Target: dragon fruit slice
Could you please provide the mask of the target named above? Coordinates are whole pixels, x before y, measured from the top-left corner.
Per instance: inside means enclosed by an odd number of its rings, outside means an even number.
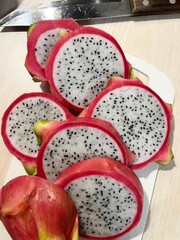
[[[34,176],[19,176],[7,183],[0,191],[0,219],[6,228],[13,240],[36,240],[40,239],[73,240],[78,240],[78,219],[76,207],[68,194],[62,189],[44,179]]]
[[[31,93],[23,94],[14,101],[10,105],[5,112],[2,119],[1,132],[4,142],[11,153],[15,156],[21,160],[26,170],[30,174],[36,173],[36,161],[37,153],[39,149],[39,145],[37,143],[37,139],[34,133],[33,129],[34,123],[42,118],[47,119],[53,119],[59,121],[72,117],[68,110],[61,104],[50,94],[46,93],[35,92]]]
[[[27,54],[26,58],[25,65],[27,69],[33,77],[34,81],[46,81],[45,72],[46,71],[44,71],[47,59],[52,48],[58,40],[69,32],[74,30],[80,27],[73,19],[62,19],[60,20],[48,20],[40,21],[35,24],[33,24],[30,28],[28,33],[27,46]]]
[[[79,161],[97,156],[107,156],[115,159],[122,162],[127,165],[134,159],[134,155],[129,151],[125,144],[121,140],[119,135],[110,123],[102,120],[86,118],[76,118],[72,119],[60,122],[58,127],[55,122],[55,129],[49,132],[45,138],[42,144],[37,157],[37,168],[38,176],[45,178],[53,182],[57,177],[64,169],[73,164]],[[44,131],[43,127],[39,132]]]
[[[64,188],[69,193],[75,204],[78,212],[80,228],[79,227],[80,236],[90,239],[102,239],[111,240],[124,235],[135,227],[138,223],[142,215],[143,197],[143,190],[139,179],[131,169],[117,161],[106,157],[102,158],[97,157],[79,162],[71,166],[63,171],[54,183],[60,187]]]
[[[126,59],[121,48],[115,39],[107,33],[99,29],[92,27],[82,27],[72,32],[56,43],[50,54],[45,68],[46,76],[50,84],[51,91],[56,95],[59,100],[69,107],[77,111],[81,111],[84,107],[88,106],[93,99],[105,88],[111,76],[115,75],[130,78],[130,65]]]
[[[136,78],[132,80],[123,79],[115,76],[110,82],[107,88],[93,101],[91,105],[84,110],[81,114],[81,116],[89,116],[102,119],[105,119],[114,125],[114,126],[120,134],[125,143],[136,156],[136,160],[132,163],[132,168],[136,169],[141,168],[153,161],[157,161],[166,164],[173,158],[173,155],[170,146],[170,141],[172,118],[172,106],[166,103],[152,90],[138,79]]]

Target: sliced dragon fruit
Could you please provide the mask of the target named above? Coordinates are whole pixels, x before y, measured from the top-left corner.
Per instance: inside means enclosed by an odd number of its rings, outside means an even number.
[[[99,95],[80,115],[81,116],[91,117],[105,119],[115,126],[125,143],[136,156],[136,160],[132,164],[131,168],[137,169],[145,166],[153,161],[158,161],[163,164],[167,164],[173,157],[173,155],[170,146],[170,140],[172,120],[172,107],[170,104],[166,104],[155,92],[136,78],[132,80],[123,79],[115,76],[110,82],[107,88],[102,92]]]
[[[47,59],[51,50],[54,45],[58,40],[69,32],[74,30],[80,27],[73,19],[62,19],[58,20],[46,20],[37,22],[37,23],[30,26],[28,34],[27,45],[27,54],[26,58],[25,65],[27,69],[33,77],[34,81],[46,81],[45,72],[45,67]]]
[[[22,161],[26,170],[30,174],[36,173],[36,159],[39,148],[36,137],[33,130],[34,123],[42,118],[47,119],[53,119],[59,121],[72,117],[68,110],[61,104],[50,94],[46,93],[35,92],[31,93],[23,94],[14,101],[10,105],[5,112],[2,119],[1,132],[3,140],[10,152]]]
[[[80,236],[90,239],[98,240],[97,239],[111,240],[124,235],[134,228],[138,223],[142,215],[143,197],[143,189],[140,181],[133,171],[128,167],[117,161],[106,157],[102,158],[97,157],[79,162],[69,167],[62,172],[54,183],[60,187],[64,188],[69,193],[75,204],[78,212],[80,228],[79,227]]]
[[[107,86],[111,76],[121,76],[126,78],[130,78],[130,65],[126,59],[121,48],[115,39],[107,33],[99,29],[92,27],[82,27],[72,32],[56,43],[50,54],[45,68],[46,76],[50,84],[51,91],[56,95],[59,100],[69,107],[77,111],[80,111],[84,108],[89,105],[92,100]]]
[[[122,162],[127,166],[134,158],[134,156],[128,149],[121,139],[117,132],[110,123],[102,120],[86,118],[75,118],[60,122],[58,127],[55,122],[55,128],[50,131],[44,139],[38,154],[37,159],[37,168],[38,176],[45,178],[53,182],[61,172],[66,168],[71,165],[84,159],[91,158],[97,156],[107,156],[115,159]],[[43,127],[39,132],[44,131]],[[51,125],[52,129],[53,127],[52,123]],[[36,125],[36,129],[38,128]]]

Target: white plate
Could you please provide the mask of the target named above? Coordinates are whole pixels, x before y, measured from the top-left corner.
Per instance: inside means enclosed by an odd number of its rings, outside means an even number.
[[[167,76],[163,72],[149,64],[140,59],[130,55],[126,55],[127,59],[132,65],[134,69],[138,71],[147,76],[148,80],[148,84],[156,93],[160,95],[165,102],[173,104],[174,98],[174,93],[173,88],[171,82]],[[152,196],[155,183],[158,170],[158,164],[152,163],[147,167],[141,170],[137,170],[136,172],[139,177],[144,189],[144,201],[143,212],[141,220],[137,227],[123,237],[119,238],[119,240],[141,240],[144,230],[147,219],[150,204]],[[14,157],[13,158],[9,168],[5,181],[5,183],[14,178],[18,176],[26,174],[20,162]],[[0,240],[11,240],[11,239],[6,230],[0,221]]]

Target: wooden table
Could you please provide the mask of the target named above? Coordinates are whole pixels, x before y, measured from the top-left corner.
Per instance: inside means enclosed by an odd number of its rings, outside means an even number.
[[[180,162],[179,158],[180,154],[180,106],[179,108],[180,95],[180,14],[175,14],[171,15],[151,16],[131,18],[107,20],[100,22],[93,23],[94,26],[104,30],[113,35],[118,41],[125,52],[140,58],[148,62],[163,71],[172,81],[175,93],[174,111],[174,131],[172,147],[175,157],[174,161],[165,167],[160,167],[155,187],[145,231],[143,236],[143,240],[176,240],[180,239],[179,235],[180,219],[180,170],[179,166]],[[38,83],[36,84],[32,81],[24,66],[24,61],[26,53],[26,32],[20,30],[13,32],[3,29],[0,33],[0,120],[4,111],[13,100],[21,94],[25,92],[37,91],[40,89]],[[9,153],[0,136],[0,186],[2,186],[12,158],[12,155]]]

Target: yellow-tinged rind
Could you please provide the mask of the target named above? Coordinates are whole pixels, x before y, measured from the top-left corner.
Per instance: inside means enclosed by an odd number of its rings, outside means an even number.
[[[132,66],[131,65],[130,72],[130,79],[132,79],[136,76],[134,76],[134,71]]]
[[[36,134],[37,140],[38,145],[41,145],[42,144],[43,134],[46,131],[48,131],[50,124],[51,123],[54,121],[48,120],[40,119],[42,120],[37,121],[34,125],[33,129],[35,134]]]
[[[28,29],[27,34],[28,36],[30,34],[36,25],[36,23],[32,24],[31,24]]]
[[[34,162],[32,163],[24,162],[26,163],[22,162],[22,164],[27,174],[30,175],[36,176],[37,174],[37,168],[35,163]]]
[[[78,217],[77,215],[74,226],[71,233],[70,240],[79,240],[79,222]]]
[[[168,152],[168,156],[169,156],[166,161],[157,161],[158,164],[162,166],[166,166],[167,165],[174,159],[174,155],[172,149],[170,148]]]
[[[41,229],[41,231],[39,233],[38,240],[48,240],[46,239],[55,240],[66,240],[66,239],[63,233],[60,234],[59,232],[58,236],[51,236],[53,235],[50,236],[48,232],[44,231]]]

